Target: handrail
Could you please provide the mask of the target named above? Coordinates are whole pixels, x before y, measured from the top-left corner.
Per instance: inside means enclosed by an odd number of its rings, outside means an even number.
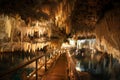
[[[67,55],[68,65],[69,72],[68,72],[70,80],[76,80],[80,79],[80,77],[78,73],[75,68],[75,64],[72,58],[70,53],[65,54]]]
[[[16,67],[7,71],[0,75],[0,78],[2,78],[7,75],[7,74],[12,73],[20,69],[21,68],[22,68],[32,63],[33,62],[34,62],[39,59],[45,56],[45,54],[43,55],[41,55],[32,59],[29,61],[19,65],[19,66]]]
[[[36,65],[35,69],[36,70],[32,72],[36,74],[36,80],[38,80],[38,72],[37,72],[39,68],[40,70],[40,66],[38,69],[38,60],[43,57],[45,57],[45,64],[44,62],[45,71],[47,71],[47,56],[51,54],[48,54],[44,53],[46,54],[42,54],[39,56],[34,58],[27,62],[25,62],[19,65],[18,66],[11,69],[1,74],[0,75],[0,79],[6,78],[4,77],[8,75],[11,73],[13,73],[17,71],[22,68],[23,68],[32,63],[35,62],[36,63],[35,67]],[[56,55],[55,53],[54,57]],[[32,78],[32,75],[31,76]]]
[[[30,76],[29,76],[28,80],[35,74],[36,70],[35,71],[34,70]],[[39,68],[38,66],[38,70],[42,68],[44,65],[43,63]],[[48,67],[46,67],[45,71],[49,70],[48,69]],[[49,60],[46,60],[46,64],[45,62],[46,65]],[[56,56],[55,54],[54,56]],[[57,60],[57,57],[56,58]]]
[[[36,73],[36,70],[34,70],[29,77],[28,80]],[[38,69],[38,70],[42,68],[44,65],[43,63]]]

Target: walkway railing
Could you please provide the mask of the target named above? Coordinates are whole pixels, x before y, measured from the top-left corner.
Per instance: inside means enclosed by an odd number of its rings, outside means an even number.
[[[30,61],[23,63],[14,68],[7,71],[1,74],[0,75],[0,80],[7,80],[5,79],[10,80],[9,78],[10,78],[12,74],[22,69],[31,64],[35,62],[35,69],[29,77],[27,79],[27,75],[24,75],[24,74],[25,73],[21,73],[22,76],[22,74],[25,76],[22,80],[24,80],[28,79],[35,74],[36,76],[36,80],[38,80],[38,70],[42,68],[43,66],[46,72],[47,70],[47,61],[48,63],[49,59],[54,58],[58,58],[55,56],[58,56],[59,53],[60,56],[59,52],[58,55],[57,53],[55,54],[43,54],[30,60]],[[38,67],[39,63],[38,65],[40,59],[43,59],[44,57],[44,62],[41,66],[40,64],[40,67]],[[56,60],[57,59],[55,59],[55,60]],[[54,62],[54,61],[53,60],[53,62]],[[24,72],[24,71],[23,70],[23,72]]]
[[[71,54],[68,52],[66,54],[68,63],[68,67],[69,71],[68,69],[68,75],[70,80],[80,80],[80,77],[78,73],[75,68],[75,63],[73,59],[72,58]]]

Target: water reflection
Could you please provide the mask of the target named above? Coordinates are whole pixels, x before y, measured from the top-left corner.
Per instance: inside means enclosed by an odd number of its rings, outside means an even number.
[[[33,58],[42,54],[40,52],[38,53],[32,53],[21,51],[16,51],[14,52],[6,52],[0,53],[0,74],[1,74],[7,71],[16,67],[21,64],[29,61]],[[8,75],[6,75],[8,76],[3,79],[5,80],[21,80],[22,75],[20,74],[25,73],[26,73],[26,75],[30,74],[35,68],[35,62],[29,65],[24,68],[23,68],[12,74]]]
[[[91,49],[87,48],[83,48],[78,50],[77,49],[77,54],[76,51],[73,55],[74,60],[75,58],[76,66],[76,70],[79,72],[87,72],[91,74],[93,76],[101,79],[102,80],[110,80],[111,76],[114,76],[112,75],[114,71],[115,70],[113,70],[115,66],[114,64],[117,62],[118,65],[118,63],[116,59],[112,57],[113,56],[109,54],[105,52],[106,53],[98,51],[97,50],[94,54],[93,51]],[[117,73],[114,74],[117,75],[118,75],[119,72],[117,72]],[[118,70],[119,71],[119,68],[117,68]]]

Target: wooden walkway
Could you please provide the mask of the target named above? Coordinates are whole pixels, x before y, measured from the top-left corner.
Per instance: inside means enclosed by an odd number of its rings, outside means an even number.
[[[46,73],[42,80],[68,80],[67,69],[67,59],[66,54],[62,54],[58,59],[55,64],[50,70],[51,71],[48,71],[47,75]]]

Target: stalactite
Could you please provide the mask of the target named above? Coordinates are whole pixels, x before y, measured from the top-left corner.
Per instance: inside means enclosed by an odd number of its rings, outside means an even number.
[[[32,48],[31,46],[31,49],[34,53],[36,49],[36,44],[31,44]]]
[[[71,29],[70,30],[70,25],[66,25],[66,34],[69,34]]]
[[[13,41],[13,36],[16,24],[15,26],[15,19],[13,19],[13,23],[11,31],[11,44]]]
[[[7,15],[5,21],[6,32],[9,38],[11,37],[11,30],[12,26],[11,25],[11,21]]]
[[[50,38],[52,34],[52,31],[49,27],[48,32],[48,37]]]

